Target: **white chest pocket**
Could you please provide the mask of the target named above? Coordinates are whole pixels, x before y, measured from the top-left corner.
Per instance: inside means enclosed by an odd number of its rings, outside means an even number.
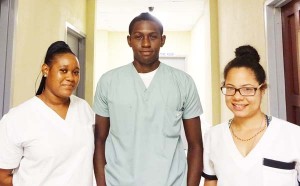
[[[298,186],[297,177],[297,172],[295,168],[295,162],[286,162],[275,160],[264,158],[263,163],[263,179],[264,186]]]

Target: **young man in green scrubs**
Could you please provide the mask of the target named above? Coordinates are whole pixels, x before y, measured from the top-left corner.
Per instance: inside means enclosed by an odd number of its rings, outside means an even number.
[[[94,166],[97,186],[111,185],[126,186],[198,186],[203,167],[202,156],[203,151],[200,118],[202,108],[195,84],[191,77],[186,73],[159,62],[159,50],[165,43],[166,37],[163,33],[163,27],[159,20],[148,13],[143,13],[131,20],[127,41],[133,52],[134,61],[124,66],[112,70],[104,74],[99,80],[94,100],[94,110],[96,114],[95,141]],[[188,152],[186,157],[181,137],[182,123],[184,128],[188,144]]]

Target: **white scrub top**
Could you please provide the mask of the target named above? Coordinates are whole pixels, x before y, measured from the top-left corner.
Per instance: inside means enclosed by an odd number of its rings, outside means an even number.
[[[185,73],[161,63],[148,88],[147,89],[132,63],[127,65],[113,70],[103,75],[99,81],[95,95],[94,110],[96,114],[110,118],[110,130],[106,142],[106,147],[105,151],[107,163],[105,167],[105,173],[107,185],[122,186],[182,186],[186,185],[186,180],[187,164],[181,136],[182,119],[188,119],[196,117],[202,113],[202,109],[196,87],[191,77]]]
[[[58,115],[42,101],[38,98],[34,97],[20,105],[10,110],[0,121],[0,168],[5,169],[14,169],[13,182],[13,186],[89,186],[93,185],[93,161],[92,163],[94,148],[93,132],[94,120],[94,114],[87,102],[75,96],[71,96],[71,102],[65,120]]]
[[[231,135],[228,123],[222,123],[211,128],[205,136],[204,145],[204,167],[203,176],[207,179],[218,179],[218,186],[298,186],[298,180],[300,180],[300,127],[274,117],[272,117],[269,126],[257,144],[246,157],[242,156],[236,146]]]

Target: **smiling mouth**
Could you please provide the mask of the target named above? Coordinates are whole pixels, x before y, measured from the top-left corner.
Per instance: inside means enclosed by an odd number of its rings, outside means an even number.
[[[70,88],[72,88],[73,90],[74,86],[75,85],[63,85],[63,87]]]
[[[245,109],[246,105],[242,104],[232,104],[234,109],[240,111],[244,109]]]

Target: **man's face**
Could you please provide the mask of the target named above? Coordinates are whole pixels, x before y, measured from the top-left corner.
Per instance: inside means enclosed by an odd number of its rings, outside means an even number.
[[[160,47],[164,46],[165,40],[165,36],[162,36],[159,29],[159,25],[156,23],[152,21],[139,21],[134,24],[131,35],[127,37],[128,45],[132,48],[134,56],[134,65],[142,68],[144,67],[148,68],[153,66],[154,67],[159,65],[159,55]]]

